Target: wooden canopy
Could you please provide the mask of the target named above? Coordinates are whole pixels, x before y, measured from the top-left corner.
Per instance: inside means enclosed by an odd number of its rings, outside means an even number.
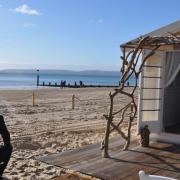
[[[167,51],[180,51],[180,35],[176,36],[172,34],[167,35],[169,36],[162,36],[160,37],[156,36],[150,37],[148,36],[146,37],[147,39],[141,47],[141,49],[153,49],[153,48],[158,46],[160,47],[156,50]],[[126,50],[131,49],[133,49],[137,47],[142,39],[142,37],[141,37],[131,41],[127,42],[127,43],[120,46],[121,48],[125,48]]]
[[[173,23],[158,29],[149,33],[127,42],[122,44],[122,45],[119,47],[124,48],[128,51],[128,49],[133,49],[138,46],[138,45],[143,38],[147,37],[151,37],[152,38],[147,39],[143,45],[141,46],[143,50],[144,49],[152,49],[158,45],[159,46],[158,50],[165,51],[180,51],[180,46],[179,42],[180,38],[180,20]]]

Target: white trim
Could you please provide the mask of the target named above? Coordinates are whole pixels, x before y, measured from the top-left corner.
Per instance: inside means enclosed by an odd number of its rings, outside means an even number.
[[[162,87],[160,97],[161,98],[160,111],[159,115],[160,127],[160,132],[163,132],[164,130],[164,124],[163,120],[164,112],[164,89],[165,75],[166,71],[165,73],[165,64],[166,52],[164,52],[162,56],[162,63],[161,76],[162,78],[160,83],[161,85],[161,89]]]
[[[138,102],[138,112],[137,127],[137,133],[139,134],[142,122],[142,110],[141,112],[142,106],[142,100],[141,100],[143,97],[143,93],[142,89],[143,85],[143,78],[142,80],[144,70],[142,68],[142,72],[140,73],[139,80],[139,87]]]
[[[159,133],[162,132],[161,117],[161,111],[162,106],[161,101],[162,99],[158,101],[158,107],[160,110],[157,114],[157,117],[155,119],[149,120],[148,119],[144,120],[142,114],[143,116],[143,111],[141,111],[143,106],[143,99],[142,101],[144,94],[144,90],[141,88],[140,89],[139,112],[138,126],[138,130],[145,125],[148,125],[151,132],[155,133]],[[157,51],[155,55],[155,58],[157,54],[157,60],[159,65],[162,66],[163,64],[164,53],[162,52]],[[144,84],[144,80],[143,75],[145,72],[144,68],[142,71],[141,82],[141,87],[143,87],[144,87],[143,82]],[[162,79],[160,79],[157,84],[156,86],[159,88],[163,87],[162,86]],[[161,89],[158,89],[158,97],[161,98],[162,98],[162,94]],[[160,68],[160,70],[157,76],[158,76],[162,77],[162,68]],[[146,52],[147,51],[143,51],[143,56]]]
[[[150,136],[150,140],[154,141],[167,142],[167,143],[180,144],[180,134],[165,133],[152,133]]]

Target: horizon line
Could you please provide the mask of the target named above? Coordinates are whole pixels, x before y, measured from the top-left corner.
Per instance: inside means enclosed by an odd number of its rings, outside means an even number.
[[[42,71],[40,70],[45,71],[45,70],[50,71],[70,71],[75,72],[90,71],[94,71],[105,72],[103,71],[108,72],[118,72],[121,70],[104,70],[100,69],[102,70],[98,69],[86,69],[78,70],[66,69],[62,69],[58,68],[56,69],[48,68],[50,69],[46,68],[7,68],[3,69],[0,69],[0,71],[5,71],[10,70],[8,71],[13,70],[23,70],[21,71],[25,70],[24,71],[28,70],[32,70],[37,71],[37,70]]]

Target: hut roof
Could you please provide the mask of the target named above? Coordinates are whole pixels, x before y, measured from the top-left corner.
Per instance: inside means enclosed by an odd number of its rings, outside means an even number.
[[[142,36],[127,42],[122,44],[121,45],[122,48],[126,48],[131,49],[137,46],[137,45],[142,38],[147,37],[152,37],[155,41],[152,42],[152,40],[151,40],[151,44],[147,45],[146,43],[143,48],[151,49],[153,48],[153,44],[155,45],[156,44],[157,46],[157,39],[158,39],[158,43],[161,43],[161,48],[160,46],[159,50],[168,51],[180,50],[180,46],[179,42],[180,36],[180,20],[177,21],[166,26],[160,28],[144,35]],[[178,41],[177,43],[174,41],[177,37]],[[162,42],[159,41],[160,40],[159,37],[162,37]],[[175,38],[172,36],[170,35],[176,35],[176,38]],[[163,38],[166,37],[168,38]]]

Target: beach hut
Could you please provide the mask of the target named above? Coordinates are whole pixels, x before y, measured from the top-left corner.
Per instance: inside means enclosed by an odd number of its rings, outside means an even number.
[[[138,131],[147,124],[151,133],[151,138],[163,141],[174,143],[180,143],[180,47],[173,45],[175,46],[170,46],[163,49],[163,48],[155,52],[155,54],[148,59],[144,65],[142,71],[139,82],[140,91],[139,91],[138,114],[138,120],[137,125]],[[180,21],[175,22],[145,35],[143,36],[165,36],[169,34],[180,35]],[[123,47],[131,49],[136,39],[120,45]],[[142,54],[142,56],[146,55],[149,50],[144,47]]]

